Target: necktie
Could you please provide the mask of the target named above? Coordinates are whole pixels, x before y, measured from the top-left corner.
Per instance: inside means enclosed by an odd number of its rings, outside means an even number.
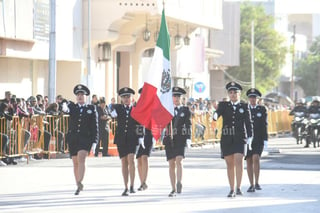
[[[175,114],[176,116],[178,113],[178,107],[176,107],[174,108]]]
[[[130,110],[129,106],[125,106],[126,113],[128,114]]]

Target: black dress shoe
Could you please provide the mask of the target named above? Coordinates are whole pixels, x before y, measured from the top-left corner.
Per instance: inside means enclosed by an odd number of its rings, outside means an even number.
[[[175,197],[176,195],[176,194],[175,190],[172,190],[169,194],[168,196],[171,197]]]
[[[128,193],[128,189],[126,188],[122,194],[122,196],[128,196],[129,194]]]
[[[235,192],[233,191],[235,190],[230,190],[229,194],[226,196],[232,198],[236,196]]]
[[[80,192],[79,187],[75,192],[74,194],[77,195],[79,195]]]
[[[143,190],[146,190],[148,187],[146,183],[143,183],[142,188],[143,186]]]
[[[242,191],[240,191],[242,190],[238,188],[236,191],[236,195],[243,195]]]
[[[132,185],[130,188],[130,193],[136,193]]]
[[[177,193],[181,193],[182,189],[182,185],[181,182],[177,182],[176,186],[177,184]]]
[[[255,189],[258,190],[262,190],[262,189],[259,184],[255,184]]]
[[[139,186],[138,191],[142,191],[147,189],[148,187],[146,183],[142,183],[140,187]]]
[[[82,191],[84,187],[82,183],[80,182],[77,183],[77,184],[79,191]]]
[[[248,192],[255,192],[255,187],[253,185],[249,187],[247,191]]]
[[[142,185],[136,190],[140,191],[143,191],[143,186]]]

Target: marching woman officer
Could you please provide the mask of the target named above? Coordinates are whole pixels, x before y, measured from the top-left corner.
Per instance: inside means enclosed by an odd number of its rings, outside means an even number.
[[[142,191],[147,189],[149,187],[146,183],[148,172],[149,166],[148,159],[150,156],[151,151],[153,144],[153,136],[150,130],[143,127],[141,127],[143,132],[144,137],[142,139],[144,140],[139,140],[139,148],[137,152],[136,158],[138,162],[138,171],[141,184],[139,188],[138,187],[138,191]],[[142,88],[140,88],[138,92],[140,95],[142,91]]]
[[[243,164],[244,154],[246,150],[246,142],[250,147],[252,138],[253,130],[250,112],[248,105],[240,102],[240,98],[242,87],[237,83],[233,82],[229,82],[226,87],[230,101],[223,101],[218,104],[218,108],[214,114],[213,119],[217,120],[221,115],[223,119],[223,124],[221,138],[220,143],[221,153],[221,157],[224,158],[227,166],[227,171],[228,179],[230,187],[230,191],[227,197],[234,197],[237,195],[242,195],[241,186],[242,177],[243,173]],[[235,189],[235,178],[236,180],[236,192]]]
[[[260,91],[254,88],[248,90],[246,94],[249,99],[249,107],[253,123],[254,134],[252,142],[252,150],[248,150],[246,157],[247,167],[247,172],[250,184],[250,186],[247,192],[255,192],[255,190],[262,190],[259,184],[260,164],[260,158],[264,147],[267,147],[268,136],[267,129],[267,111],[265,107],[257,104],[257,97],[261,97]]]
[[[186,94],[185,90],[179,87],[173,87],[172,91],[174,106],[174,116],[167,130],[166,136],[164,137],[163,142],[165,146],[166,157],[169,164],[169,173],[172,190],[169,195],[169,197],[176,196],[176,193],[182,193],[182,178],[183,168],[182,161],[185,157],[185,148],[187,144],[191,144],[191,119],[190,121],[191,114],[189,108],[181,105],[181,95]]]
[[[139,143],[139,123],[134,120],[131,116],[132,105],[131,104],[131,95],[135,94],[134,90],[127,87],[119,89],[118,94],[121,98],[122,104],[114,104],[110,107],[112,107],[111,115],[113,118],[117,118],[117,126],[115,132],[114,142],[117,146],[119,156],[121,160],[122,172],[125,188],[124,193],[123,191],[122,196],[128,196],[128,193],[135,193],[134,187],[135,171],[135,164],[134,159],[136,151],[137,146]],[[130,192],[128,189],[129,176],[130,178]]]
[[[88,154],[90,150],[94,153],[96,145],[98,142],[99,137],[98,136],[99,133],[98,128],[98,117],[95,105],[86,104],[86,96],[90,95],[90,91],[85,85],[79,84],[75,86],[73,91],[76,96],[77,103],[69,102],[64,102],[62,106],[62,111],[70,115],[69,119],[69,123],[67,139],[70,155],[72,159],[73,163],[73,167],[77,188],[75,195],[77,195],[83,190],[83,186],[82,182],[84,177],[85,171],[85,161]]]

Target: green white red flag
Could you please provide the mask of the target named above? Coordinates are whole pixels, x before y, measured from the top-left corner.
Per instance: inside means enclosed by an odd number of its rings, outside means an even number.
[[[153,136],[157,141],[160,138],[162,131],[167,124],[172,120],[174,111],[171,86],[171,74],[170,51],[170,38],[166,22],[164,10],[163,9],[159,34],[151,64],[139,99],[136,105],[132,110],[131,115],[133,118],[152,132]]]

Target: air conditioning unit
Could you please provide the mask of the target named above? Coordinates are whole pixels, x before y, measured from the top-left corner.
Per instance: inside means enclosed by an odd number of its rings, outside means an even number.
[[[103,61],[101,62],[106,62],[111,60],[111,44],[109,42],[105,42],[105,43],[98,44],[99,52],[99,56],[98,60],[99,62]]]

